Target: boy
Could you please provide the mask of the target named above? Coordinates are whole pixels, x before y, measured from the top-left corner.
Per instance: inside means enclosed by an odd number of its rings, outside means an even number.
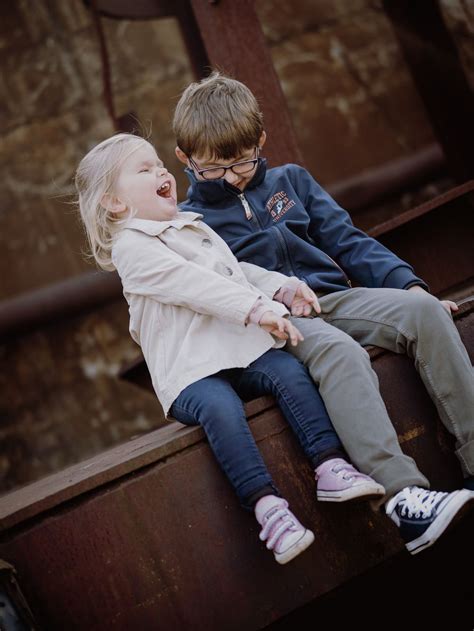
[[[386,487],[385,510],[399,528],[408,550],[414,554],[432,545],[445,530],[474,500],[474,393],[471,363],[449,313],[458,309],[452,301],[440,301],[430,295],[423,280],[417,277],[411,267],[383,246],[353,226],[348,214],[318,185],[304,168],[290,164],[267,170],[265,161],[259,155],[266,139],[262,116],[255,98],[246,85],[217,73],[187,87],[177,105],[173,123],[178,145],[176,152],[190,179],[189,199],[181,204],[181,210],[197,212],[226,241],[238,259],[284,274],[278,286],[263,281],[259,289],[267,295],[285,303],[298,319],[297,324],[305,339],[296,348],[287,348],[306,364],[320,391],[337,432],[356,466]],[[412,459],[402,452],[378,388],[378,381],[363,345],[371,344],[411,356],[446,428],[457,438],[456,450],[465,478],[465,489],[450,493],[428,492],[429,484]],[[353,289],[348,274],[361,286]],[[314,311],[317,317],[307,317]]]

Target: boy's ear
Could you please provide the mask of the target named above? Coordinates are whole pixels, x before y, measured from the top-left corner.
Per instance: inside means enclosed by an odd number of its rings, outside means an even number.
[[[115,195],[107,193],[102,197],[101,201],[101,205],[109,212],[115,214],[121,213],[125,211],[127,207],[125,203],[118,199]]]
[[[266,132],[263,130],[259,139],[258,145],[259,149],[262,149],[266,141]]]
[[[175,149],[175,153],[179,161],[186,165],[187,167],[188,163],[188,158],[184,152],[177,146]]]

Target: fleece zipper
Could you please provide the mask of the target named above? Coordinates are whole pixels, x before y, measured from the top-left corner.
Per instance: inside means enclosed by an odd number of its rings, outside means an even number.
[[[340,270],[344,277],[349,287],[352,288],[352,284],[347,275],[341,266],[331,257],[325,252],[321,250],[330,261]]]
[[[285,239],[283,235],[277,226],[273,226],[271,229],[275,231],[277,236],[277,240],[278,240],[285,264],[286,269],[285,272],[288,276],[297,276],[294,270],[292,265],[288,247]]]
[[[248,201],[243,193],[237,194],[237,195],[244,209],[245,213],[246,219],[252,223],[252,224],[257,230],[262,231],[263,227],[261,224],[255,211],[253,211]]]

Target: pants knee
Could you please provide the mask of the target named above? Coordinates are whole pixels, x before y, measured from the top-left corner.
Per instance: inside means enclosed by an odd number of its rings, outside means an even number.
[[[327,376],[328,371],[334,374],[344,375],[365,374],[371,369],[371,365],[369,353],[357,342],[348,336],[330,340],[320,345],[319,352],[312,355],[308,363],[308,367],[313,378],[318,384]]]
[[[411,324],[418,328],[421,324],[424,327],[435,327],[439,322],[443,325],[450,321],[446,317],[448,315],[441,303],[437,298],[425,292],[407,292],[405,308],[405,316]]]
[[[367,352],[357,341],[348,336],[347,337],[341,338],[335,341],[329,342],[324,350],[324,352],[339,356],[346,361],[355,362],[364,362],[371,361]]]

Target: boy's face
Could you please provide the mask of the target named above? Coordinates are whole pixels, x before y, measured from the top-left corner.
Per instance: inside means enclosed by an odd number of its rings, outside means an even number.
[[[209,181],[223,179],[240,190],[243,191],[254,175],[258,164],[258,154],[264,143],[266,138],[265,132],[262,132],[258,145],[242,151],[239,155],[235,156],[228,160],[216,160],[212,157],[206,156],[187,156],[178,146],[175,151],[178,159],[192,169],[197,179],[201,181]]]
[[[114,198],[119,206],[115,212],[122,212],[128,208],[136,209],[135,217],[161,221],[167,221],[177,216],[177,196],[175,179],[167,170],[151,145],[144,144],[128,156],[121,166],[114,189]]]

